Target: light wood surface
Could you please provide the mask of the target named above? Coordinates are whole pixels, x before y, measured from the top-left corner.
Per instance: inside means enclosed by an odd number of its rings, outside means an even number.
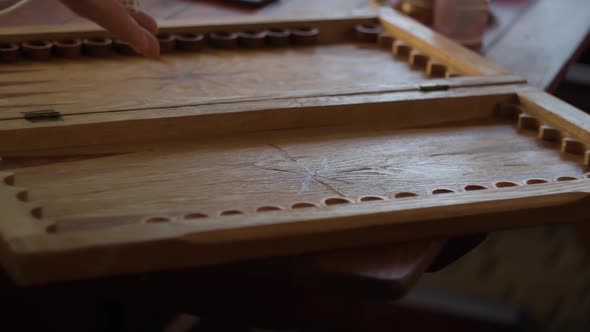
[[[323,47],[294,47],[279,49],[224,51],[208,49],[198,54],[184,54],[166,55],[158,62],[142,58],[117,56],[111,59],[92,60],[87,58],[66,61],[57,59],[41,62],[22,61],[0,70],[8,82],[0,88],[0,92],[4,97],[0,103],[0,119],[13,119],[22,117],[22,113],[50,109],[63,115],[89,113],[226,103],[257,99],[352,93],[374,89],[384,90],[392,86],[415,86],[429,79],[425,68],[413,68],[404,57],[393,58],[390,51],[381,49],[376,45],[354,44],[354,25],[375,21],[377,17],[364,14],[353,18],[345,15],[329,20],[292,19],[287,23],[275,20],[255,24],[237,23],[230,25],[218,21],[214,26],[198,27],[188,25],[181,30],[185,32],[230,31],[278,27],[312,26],[320,28]],[[74,30],[51,31],[43,27],[17,32],[13,29],[0,30],[0,35],[20,41],[33,38],[49,40],[58,39]],[[453,56],[446,56],[442,63],[458,74],[471,74],[470,69],[480,68],[476,74],[493,74],[485,60],[474,58],[461,62],[461,67],[454,68],[454,64],[460,62]],[[394,37],[404,40],[412,39],[408,29],[419,26],[411,21],[394,33]],[[180,23],[169,23],[163,32],[175,32]],[[83,34],[87,37],[96,34],[91,30],[82,29],[72,34]],[[434,56],[434,48],[423,51],[428,56]],[[395,17],[403,21],[404,17]]]
[[[483,108],[481,94],[471,99],[438,98],[435,105],[447,105],[471,116],[463,121],[423,125],[416,121],[410,129],[397,128],[391,120],[380,124],[377,116],[364,125],[268,131],[232,136],[203,138],[196,142],[178,142],[151,144],[140,149],[130,147],[127,153],[93,159],[11,169],[16,175],[6,183],[29,188],[29,200],[43,206],[44,226],[26,236],[15,236],[6,228],[11,249],[28,257],[16,269],[18,278],[27,282],[138,271],[156,268],[218,263],[247,258],[311,251],[352,245],[357,246],[553,222],[575,222],[587,214],[588,170],[583,164],[583,156],[560,152],[560,144],[542,142],[529,127],[517,130],[516,121],[502,121],[491,117],[502,98]],[[543,122],[545,112],[560,113],[561,104],[548,104],[535,112],[526,105],[520,107]],[[49,274],[33,273],[45,270],[40,258],[69,262],[70,269],[63,266]],[[93,267],[79,265],[81,257],[93,257]],[[558,130],[565,132],[572,122],[554,123]],[[478,100],[480,108],[465,107],[469,100]],[[411,101],[419,109],[424,109],[426,101]],[[532,94],[529,90],[521,88],[521,99]],[[385,232],[374,227],[386,225],[391,229]],[[577,212],[561,218],[565,210]],[[21,220],[4,220],[7,226]],[[506,86],[507,90],[519,90],[514,86]],[[77,255],[81,244],[85,249]]]
[[[474,75],[482,75],[505,74],[509,72],[495,64],[487,61],[476,53],[461,46],[442,35],[437,33],[425,26],[418,24],[413,20],[398,12],[390,8],[381,8],[380,13],[381,21],[385,29],[406,41],[418,50],[428,54],[432,54],[435,59],[455,69],[460,70],[461,74]]]
[[[301,202],[309,202],[318,206],[329,203],[326,199],[343,197],[353,202],[368,196],[392,198],[395,194],[407,192],[423,196],[442,188],[457,192],[466,190],[469,185],[481,185],[491,189],[496,182],[507,181],[523,184],[528,180],[537,178],[553,181],[562,176],[582,178],[585,172],[580,157],[565,158],[551,143],[540,145],[536,138],[517,133],[510,124],[483,122],[439,128],[392,130],[377,126],[365,129],[349,127],[289,130],[200,140],[196,143],[152,144],[146,151],[23,169],[16,176],[16,186],[32,188],[29,198],[45,207],[43,216],[58,221],[58,228],[101,227],[94,219],[106,215],[157,215],[166,211],[183,211],[218,216],[230,210],[251,214],[266,206],[285,209]]]
[[[494,62],[525,78],[533,85],[543,89],[549,89],[554,87],[562,72],[575,55],[588,33],[589,23],[584,14],[590,10],[590,3],[583,0],[526,0],[522,1],[492,1],[491,8],[494,20],[484,37],[483,53]],[[351,13],[369,8],[369,0],[281,0],[269,6],[253,10],[224,4],[216,1],[144,0],[143,4],[146,11],[160,20],[181,19],[201,19],[239,17],[249,16],[262,17],[276,16],[327,15],[338,11]],[[73,14],[56,0],[35,1],[0,19],[0,26],[20,26],[46,24],[58,25],[67,24],[78,24],[86,21]]]
[[[385,11],[382,19],[394,38],[430,57],[430,64],[474,76],[432,79],[390,51],[353,43],[353,25],[371,18],[337,18],[319,22],[326,36],[318,45],[301,49],[210,51],[192,55],[171,55],[163,60],[182,69],[202,60],[220,80],[190,96],[196,78],[175,74],[168,88],[134,74],[155,69],[155,63],[135,57],[97,60],[22,62],[1,67],[5,72],[31,67],[60,80],[59,85],[78,92],[27,98],[39,105],[5,104],[0,123],[0,154],[3,158],[0,190],[12,214],[2,219],[3,263],[18,282],[33,283],[229,262],[247,259],[413,240],[556,222],[580,222],[589,211],[590,187],[585,160],[588,116],[494,68],[489,62],[401,16]],[[39,73],[24,72],[12,75],[2,102],[31,93],[26,83],[35,84],[37,90],[57,88],[58,84]],[[23,117],[22,110],[37,111],[40,104],[62,100],[51,108],[62,116],[56,121],[34,122]],[[127,87],[117,81],[106,83],[109,75],[126,77],[144,90]],[[184,28],[209,31],[220,27],[190,26]],[[274,62],[269,77],[259,71]],[[250,24],[242,22],[228,27],[242,30]],[[83,67],[79,61],[96,61],[96,66]],[[83,91],[101,92],[101,99]],[[310,21],[291,19],[289,25]],[[287,56],[290,67],[278,62]],[[94,72],[84,79],[83,68]],[[228,69],[223,64],[236,60]]]

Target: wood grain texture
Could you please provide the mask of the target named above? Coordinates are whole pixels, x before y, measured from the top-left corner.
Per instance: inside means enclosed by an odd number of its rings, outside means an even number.
[[[305,96],[321,96],[351,93],[372,93],[398,89],[411,89],[429,80],[429,76],[443,77],[450,67],[456,75],[476,70],[480,73],[492,74],[489,64],[481,58],[469,63],[467,68],[462,67],[463,60],[471,62],[473,54],[452,56],[453,51],[469,52],[449,41],[437,46],[450,48],[438,51],[434,48],[427,48],[425,56],[436,58],[437,54],[445,54],[443,63],[435,65],[443,69],[436,75],[433,70],[433,59],[427,68],[410,65],[408,57],[393,57],[376,45],[354,44],[354,27],[359,23],[376,21],[376,16],[357,15],[351,18],[336,14],[329,18],[318,20],[292,18],[286,21],[272,20],[256,23],[251,19],[243,19],[240,23],[216,22],[209,25],[191,25],[187,23],[169,23],[162,31],[187,31],[200,32],[224,30],[233,31],[277,27],[317,26],[321,31],[320,45],[316,47],[297,47],[277,49],[223,51],[210,49],[194,54],[167,55],[159,62],[135,57],[116,56],[110,59],[51,60],[44,62],[21,61],[0,70],[7,81],[0,88],[0,120],[19,119],[23,113],[49,110],[63,115],[191,106],[236,102],[256,99],[289,98]],[[93,28],[77,30],[70,28],[48,28],[34,27],[29,29],[6,29],[0,32],[1,38],[14,40],[89,37],[100,32]],[[421,45],[427,42],[413,32],[426,33],[426,28],[400,15],[389,18],[405,26],[393,34],[399,43],[407,39],[420,40]],[[488,84],[483,78],[480,84]],[[406,47],[407,55],[412,50]]]
[[[493,113],[494,104],[516,102],[514,91],[528,91],[527,86],[506,84],[520,81],[512,77],[495,77],[486,79],[462,78],[445,81],[432,81],[430,87],[442,84],[449,87],[450,91],[423,91],[420,87],[394,86],[368,90],[363,93],[348,92],[325,96],[293,96],[256,100],[159,109],[134,110],[63,116],[63,121],[34,123],[22,119],[2,121],[0,151],[2,155],[14,157],[25,156],[40,150],[71,148],[95,145],[148,142],[183,139],[249,132],[307,127],[341,126],[352,123],[363,124],[371,123],[376,117],[388,121],[383,124],[396,128],[406,128],[486,117]],[[459,100],[465,107],[456,107],[455,100]],[[416,112],[421,112],[422,117],[415,117]],[[56,156],[51,151],[44,156]],[[36,139],[40,135],[47,138],[43,140]],[[445,112],[445,117],[439,117],[440,112]]]
[[[24,284],[229,262],[239,260],[412,240],[555,222],[578,222],[588,211],[589,185],[582,147],[588,144],[585,124],[587,118],[529,87],[513,76],[499,76],[494,65],[407,19],[385,11],[385,19],[394,37],[417,49],[443,68],[479,76],[432,80],[422,76],[423,70],[412,69],[405,59],[399,63],[376,45],[369,47],[342,42],[357,21],[339,18],[323,22],[328,38],[315,47],[267,51],[207,51],[198,55],[172,55],[169,62],[154,63],[140,58],[117,58],[93,62],[92,69],[75,61],[24,62],[2,68],[11,80],[0,88],[5,98],[19,103],[6,104],[0,122],[0,153],[8,162],[0,167],[15,174],[0,189],[5,197],[25,198],[44,210],[23,208],[37,220],[14,220],[44,231],[27,235],[9,227],[1,228],[5,248],[1,256],[15,278]],[[22,110],[37,111],[41,104],[61,113],[59,121],[35,122],[22,118]],[[562,154],[558,144],[537,138],[544,135],[548,125],[568,137]],[[520,130],[516,121],[497,118],[498,110],[522,111]],[[197,31],[227,27],[228,21],[212,26],[190,26]],[[423,265],[405,266],[409,281]],[[367,276],[377,278],[378,270],[367,266]],[[205,62],[197,73],[184,69]],[[236,29],[261,23],[236,24]],[[121,76],[129,78],[125,83],[112,79]],[[30,96],[31,85],[40,93]],[[284,24],[299,24],[296,18]],[[48,90],[62,85],[63,91]],[[186,29],[180,24],[169,29]]]
[[[496,124],[492,122],[460,127],[419,129],[396,131],[379,128],[358,129],[346,127],[295,130],[210,139],[201,139],[199,143],[178,143],[150,146],[149,151],[31,168],[16,173],[16,185],[31,188],[30,199],[45,207],[45,215],[53,220],[74,219],[57,224],[65,229],[86,223],[83,217],[94,219],[106,215],[129,215],[135,212],[148,216],[173,211],[219,216],[226,211],[239,211],[253,215],[259,207],[272,206],[286,209],[299,202],[310,202],[319,206],[329,204],[329,197],[343,197],[356,201],[365,196],[392,197],[401,191],[424,195],[440,188],[461,191],[473,184],[490,186],[499,181],[511,181],[524,184],[527,179],[539,178],[551,181],[561,176],[583,177],[585,170],[580,157],[573,156],[567,159],[549,143],[538,141],[534,132],[530,135],[518,134],[511,124]]]
[[[100,158],[13,169],[15,186],[30,187],[29,200],[43,204],[47,221],[55,221],[54,234],[22,237],[12,244],[11,251],[22,253],[14,276],[24,282],[35,282],[225,262],[271,255],[281,255],[343,247],[382,243],[552,222],[575,222],[587,212],[588,181],[583,179],[588,170],[582,163],[583,156],[561,154],[558,146],[538,139],[536,130],[518,131],[515,123],[490,119],[496,104],[492,102],[487,110],[468,121],[425,126],[416,121],[412,129],[390,129],[386,125],[307,128],[203,138],[198,141],[152,144],[140,149],[129,146],[128,153]],[[77,268],[62,266],[50,275],[34,273],[45,269],[49,251]],[[466,111],[473,110],[459,99],[447,104]],[[81,263],[82,256],[94,262],[92,267]],[[564,209],[577,212],[562,218]],[[415,193],[418,197],[408,197],[399,193]],[[444,189],[445,193],[434,193],[435,189]],[[523,109],[532,114],[526,104]]]
[[[588,145],[590,144],[590,120],[588,114],[584,113],[572,106],[552,96],[540,91],[532,91],[519,94],[520,103],[527,108],[527,112],[532,115],[536,116],[547,124],[562,131],[561,138],[566,138],[572,136],[577,139]]]
[[[49,281],[137,272],[156,269],[212,264],[261,257],[284,255],[339,247],[371,245],[408,241],[409,234],[418,234],[426,238],[449,234],[450,224],[458,232],[464,233],[528,226],[538,223],[574,223],[582,221],[578,218],[587,214],[588,204],[587,194],[589,187],[586,181],[563,184],[529,186],[525,189],[512,188],[438,197],[400,200],[394,205],[388,202],[375,202],[362,206],[348,205],[282,215],[268,215],[256,217],[256,227],[244,228],[228,237],[222,228],[248,225],[253,219],[246,216],[223,217],[210,223],[162,223],[146,225],[130,225],[90,232],[68,232],[49,236],[27,237],[12,245],[11,250],[20,253],[18,267],[10,270],[14,278],[22,283],[41,283]],[[86,243],[86,249],[78,251],[80,243]],[[318,220],[325,220],[319,228]],[[366,219],[366,213],[370,213],[371,219]]]
[[[187,106],[211,103],[233,102],[242,100],[278,97],[296,94],[302,95],[309,94],[321,95],[336,91],[360,91],[367,88],[383,86],[383,82],[412,85],[427,80],[424,72],[412,70],[406,62],[393,60],[390,54],[375,47],[360,48],[353,44],[345,45],[331,45],[318,48],[296,48],[280,50],[228,52],[210,50],[197,55],[189,54],[170,55],[157,62],[146,59],[120,57],[96,61],[88,60],[76,62],[57,61],[45,63],[20,63],[0,71],[5,81],[0,88],[0,119],[12,119],[22,117],[21,113],[50,108],[64,114],[80,114],[124,110]]]
[[[483,75],[504,74],[508,72],[499,66],[486,60],[474,52],[462,47],[444,36],[439,34],[396,11],[390,8],[381,8],[380,15],[381,22],[385,29],[395,36],[398,36],[418,50],[430,55],[439,61],[465,74],[472,75]]]
[[[516,2],[510,1],[496,1],[491,3],[491,9],[494,16],[494,25],[489,27],[484,38],[484,52],[490,59],[506,68],[527,78],[531,84],[543,89],[549,88],[561,69],[568,63],[580,45],[588,28],[584,13],[588,11],[587,2],[580,0],[529,0]],[[325,0],[321,1],[307,0],[284,0],[260,9],[246,9],[213,1],[158,0],[143,0],[144,10],[160,20],[165,21],[173,19],[195,19],[200,20],[232,18],[251,16],[258,18],[315,15],[330,15],[336,11],[351,13],[366,10],[371,2],[363,0]],[[0,26],[20,26],[48,24],[55,25],[88,23],[83,19],[78,18],[56,0],[33,2],[0,20]],[[541,32],[546,37],[536,38]]]

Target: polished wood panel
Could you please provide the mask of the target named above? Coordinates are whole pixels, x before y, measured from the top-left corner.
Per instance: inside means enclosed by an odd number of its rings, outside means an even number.
[[[137,57],[94,60],[101,69],[85,79],[79,61],[25,61],[3,67],[5,74],[25,68],[42,68],[33,79],[26,70],[11,78],[21,84],[7,84],[5,98],[19,98],[18,93],[30,94],[27,83],[56,88],[55,78],[73,74],[77,85],[64,78],[59,84],[79,93],[65,94],[49,115],[34,117],[15,105],[6,105],[6,117],[0,121],[0,153],[4,156],[1,190],[9,216],[2,221],[3,264],[19,282],[31,283],[222,263],[239,260],[413,240],[556,222],[578,222],[588,211],[587,148],[590,142],[584,114],[530,87],[488,61],[392,11],[383,10],[381,21],[396,40],[393,51],[357,45],[351,40],[355,25],[377,17],[313,19],[323,30],[319,45],[299,49],[207,51],[196,56],[170,55],[168,65],[187,67],[206,58],[213,75],[225,74],[197,96],[187,95],[198,76],[182,80],[175,74],[168,88],[134,76],[159,65]],[[93,26],[72,32],[65,28],[3,30],[0,34],[13,40],[99,33]],[[235,31],[274,22],[250,18],[234,24],[223,20],[206,25],[174,23],[164,28],[174,31],[214,31],[223,27]],[[411,68],[409,55],[418,52],[429,59],[423,68]],[[133,90],[117,80],[98,79],[103,75],[126,78],[143,89]],[[268,77],[258,72],[269,63],[275,63]],[[294,18],[274,24],[301,25]],[[85,84],[88,91],[102,91],[100,98],[79,88]],[[379,268],[370,267],[370,278],[377,278]],[[285,57],[294,66],[280,66]],[[424,268],[406,265],[411,272]],[[136,100],[126,101],[124,91]],[[50,80],[39,72],[53,73]]]

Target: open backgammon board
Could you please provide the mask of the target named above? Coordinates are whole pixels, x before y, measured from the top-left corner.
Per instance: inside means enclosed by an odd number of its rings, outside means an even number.
[[[522,79],[389,8],[377,13],[369,12],[316,18],[261,19],[162,23],[160,39],[163,55],[159,61],[139,57],[128,45],[91,26],[0,29],[0,257],[5,268],[21,285],[221,263],[257,258],[559,222],[582,223],[590,211],[590,119],[586,114],[526,84]]]

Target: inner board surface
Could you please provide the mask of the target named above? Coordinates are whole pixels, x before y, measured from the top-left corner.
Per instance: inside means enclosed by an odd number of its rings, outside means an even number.
[[[183,211],[215,217],[224,212],[253,214],[261,207],[277,207],[288,211],[294,204],[306,202],[321,205],[327,198],[342,197],[356,201],[364,196],[381,196],[393,199],[396,194],[404,192],[430,196],[434,190],[465,191],[467,186],[484,186],[492,189],[495,183],[509,181],[523,186],[531,179],[554,181],[560,177],[582,178],[587,170],[578,157],[560,153],[559,145],[538,140],[533,133],[517,130],[513,123],[501,122],[490,118],[473,123],[458,123],[451,126],[398,130],[372,127],[311,128],[264,132],[188,142],[165,143],[128,149],[135,152],[121,153],[124,147],[112,147],[116,155],[11,169],[16,173],[16,186],[30,188],[30,200],[43,206],[46,217],[56,220],[71,219],[62,223],[63,228],[82,226],[85,217],[142,215],[147,216],[164,214],[168,211]]]
[[[3,79],[0,89],[0,119],[22,118],[22,112],[45,110],[59,111],[63,114],[75,114],[122,110],[193,105],[254,98],[273,98],[294,95],[319,95],[332,92],[357,92],[369,88],[378,88],[385,85],[410,84],[426,80],[425,70],[412,68],[404,59],[394,58],[390,51],[368,44],[343,43],[304,47],[270,48],[259,50],[220,50],[208,49],[195,53],[165,55],[158,61],[132,56],[115,56],[110,59],[83,59],[68,61],[53,58],[45,62],[20,62],[0,65],[0,75]]]

